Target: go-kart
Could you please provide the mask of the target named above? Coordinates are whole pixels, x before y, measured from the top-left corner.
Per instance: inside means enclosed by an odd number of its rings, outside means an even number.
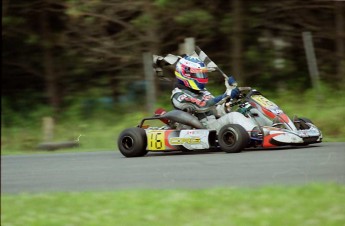
[[[151,117],[144,118],[137,127],[125,129],[120,135],[118,139],[118,147],[121,153],[127,157],[137,157],[146,155],[150,151],[162,151],[162,152],[179,150],[182,151],[187,151],[211,149],[219,149],[228,153],[232,153],[241,152],[244,148],[256,147],[268,148],[287,145],[306,145],[314,143],[318,143],[322,141],[322,132],[308,119],[295,116],[292,121],[277,105],[266,98],[258,91],[249,87],[239,87],[241,94],[236,100],[225,99],[219,103],[238,111],[254,122],[258,126],[252,131],[246,131],[241,125],[235,124],[224,125],[219,131],[211,130],[206,129],[202,123],[192,114],[179,110],[174,110],[167,112],[162,112]],[[161,126],[151,126],[147,123],[158,121],[164,124]]]

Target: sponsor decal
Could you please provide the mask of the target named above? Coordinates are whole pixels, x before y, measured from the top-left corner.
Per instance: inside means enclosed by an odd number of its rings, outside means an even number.
[[[179,96],[178,96],[177,100],[180,102],[186,99],[187,97],[187,95],[183,94]]]
[[[192,97],[187,97],[183,100],[194,103],[199,106],[202,107],[203,107],[207,104],[206,103],[204,100],[200,100],[196,98]]]
[[[208,72],[207,68],[190,68],[190,72],[193,73],[203,73]]]
[[[182,145],[186,143],[191,144],[199,144],[201,141],[201,139],[197,137],[195,138],[187,138],[173,137],[175,138],[170,138],[169,140],[169,144],[174,145]]]
[[[274,113],[275,114],[280,114],[284,112],[280,109],[279,108],[276,104],[269,100],[264,97],[265,96],[259,95],[253,95],[252,98],[253,99],[256,101],[262,106],[268,109]]]
[[[206,102],[211,99],[212,99],[212,95],[204,95],[203,94],[202,99],[194,98],[196,97],[189,96],[185,94],[183,94],[179,96],[178,95],[177,100],[180,102],[184,101],[193,103],[201,107],[202,107],[206,106]]]

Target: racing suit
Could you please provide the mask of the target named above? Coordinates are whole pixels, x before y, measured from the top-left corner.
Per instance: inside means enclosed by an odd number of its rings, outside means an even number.
[[[172,92],[171,100],[174,107],[181,110],[186,111],[195,115],[204,126],[208,129],[216,130],[218,132],[224,125],[231,124],[238,124],[245,128],[245,130],[249,132],[252,131],[255,126],[251,121],[242,114],[238,112],[228,112],[224,103],[210,110],[210,107],[214,106],[223,99],[226,95],[222,95],[215,97],[208,91],[206,89],[199,91],[193,90],[180,84],[177,84]]]

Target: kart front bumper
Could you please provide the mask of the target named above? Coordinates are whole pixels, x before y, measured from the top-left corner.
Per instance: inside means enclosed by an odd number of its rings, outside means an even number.
[[[322,133],[316,127],[311,125],[309,129],[292,131],[293,130],[280,129],[269,127],[265,127],[263,128],[264,132],[264,134],[262,146],[266,148],[266,147],[270,147],[290,145],[305,145],[314,143],[318,143],[322,142]]]

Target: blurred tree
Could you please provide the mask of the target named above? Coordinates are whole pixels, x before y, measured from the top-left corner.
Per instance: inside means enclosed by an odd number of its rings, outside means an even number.
[[[242,71],[242,57],[243,53],[242,42],[242,16],[243,18],[242,11],[242,5],[241,0],[234,0],[232,1],[234,24],[233,22],[232,43],[232,60],[233,74],[239,79],[237,79],[240,84],[244,84],[245,79],[245,75]]]
[[[59,6],[47,0],[38,0],[34,2],[30,2],[18,0],[14,2],[7,1],[3,2],[3,52],[2,83],[5,87],[4,94],[12,97],[12,102],[17,102],[16,99],[22,99],[26,98],[28,104],[20,107],[16,106],[22,110],[30,108],[30,100],[34,97],[33,92],[40,92],[42,99],[44,96],[56,112],[60,103],[60,97],[58,87],[58,74],[61,72],[53,67],[58,63],[54,60],[61,54],[58,52],[59,42],[59,33],[64,27],[63,16],[59,11]],[[34,98],[32,101],[37,102]],[[46,91],[42,92],[46,87]],[[23,103],[23,101],[18,102]]]
[[[335,18],[335,25],[336,29],[335,34],[336,49],[337,65],[337,77],[338,83],[341,88],[345,88],[345,84],[344,86],[345,80],[345,24],[344,20],[345,10],[344,3],[339,1],[334,2]]]
[[[16,110],[23,112],[38,103],[49,103],[56,111],[65,105],[66,101],[80,96],[108,96],[117,97],[125,93],[133,82],[140,84],[143,77],[142,52],[149,51],[155,54],[177,53],[179,44],[187,37],[195,37],[197,43],[227,74],[232,74],[240,81],[240,85],[262,86],[273,89],[278,86],[288,88],[305,88],[310,84],[301,35],[303,31],[312,31],[321,80],[331,85],[344,84],[344,2],[313,0],[308,1],[288,0],[277,1],[271,0],[262,1],[254,0],[241,1],[237,0],[226,1],[222,0],[215,0],[211,2],[196,0],[185,0],[182,4],[176,1],[162,0],[133,0],[129,1],[111,0],[67,0],[63,1],[41,0],[30,1],[20,0],[3,0],[2,5],[2,45],[3,49],[2,60],[2,97],[9,99],[8,103]],[[214,76],[211,80],[217,83],[222,81],[222,76]]]
[[[334,35],[335,31],[334,20],[334,3],[331,1],[320,1],[316,0],[306,1],[288,0],[280,1],[273,1],[269,0],[262,3],[255,1],[251,1],[248,14],[246,28],[246,35],[251,34],[249,40],[247,35],[245,47],[250,51],[245,50],[247,56],[250,55],[251,59],[245,59],[245,67],[249,76],[248,81],[257,82],[264,82],[268,85],[274,86],[278,83],[287,85],[290,84],[290,87],[308,87],[310,84],[308,76],[307,67],[303,46],[302,35],[302,31],[311,31],[313,35],[316,54],[322,80],[330,84],[334,85],[340,80],[336,76],[336,62],[338,61],[334,53],[335,49]],[[261,80],[260,74],[266,74],[266,79]],[[274,54],[266,55],[273,50]],[[261,56],[267,56],[266,60]],[[344,4],[343,2],[338,4]]]
[[[41,3],[42,6],[40,12],[40,18],[39,18],[40,27],[38,30],[41,34],[42,53],[43,51],[42,58],[44,75],[46,92],[49,99],[49,102],[55,112],[57,113],[59,109],[61,100],[60,101],[60,96],[58,90],[58,83],[59,77],[55,68],[56,66],[56,62],[54,58],[53,52],[54,44],[53,46],[54,40],[52,29],[53,25],[50,23],[54,23],[50,19],[51,14],[49,14],[50,6],[49,0],[43,0]]]
[[[103,94],[118,97],[122,91],[121,87],[126,81],[134,82],[143,78],[142,65],[142,52],[147,51],[156,52],[159,48],[159,37],[156,33],[156,28],[157,22],[154,17],[154,5],[149,1],[136,1],[126,2],[115,0],[110,1],[70,1],[65,5],[68,14],[70,18],[66,32],[67,39],[66,46],[72,54],[78,56],[82,59],[77,66],[83,70],[89,71],[85,88],[96,85],[103,79],[108,80],[101,85],[111,90],[111,93]]]

